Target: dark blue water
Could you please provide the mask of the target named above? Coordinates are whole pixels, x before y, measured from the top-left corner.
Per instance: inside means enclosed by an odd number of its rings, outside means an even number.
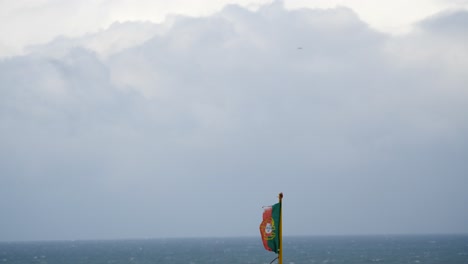
[[[21,263],[37,263],[64,264],[87,263],[149,263],[170,264],[239,263],[268,263],[275,258],[275,254],[265,251],[259,238],[211,238],[195,239],[162,239],[140,240],[35,242],[0,242],[0,264]],[[423,236],[344,236],[322,237],[284,237],[284,264],[317,263],[347,263],[351,264],[374,263],[414,263],[468,264],[468,235],[427,235]]]

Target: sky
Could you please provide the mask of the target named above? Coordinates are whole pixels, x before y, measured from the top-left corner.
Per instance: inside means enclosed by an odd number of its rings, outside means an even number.
[[[263,206],[276,203],[278,193],[283,191],[283,235],[332,235],[468,233],[468,85],[468,0],[367,1],[220,1],[38,0],[0,1],[0,241],[195,237],[258,236]]]

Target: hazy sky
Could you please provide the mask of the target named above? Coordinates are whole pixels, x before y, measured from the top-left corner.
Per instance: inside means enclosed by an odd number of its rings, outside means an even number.
[[[216,1],[44,0],[0,1],[0,240],[100,239],[210,236],[258,236],[263,206],[275,203],[279,192],[284,192],[284,235],[435,233],[468,233],[468,30],[468,0],[360,1]]]

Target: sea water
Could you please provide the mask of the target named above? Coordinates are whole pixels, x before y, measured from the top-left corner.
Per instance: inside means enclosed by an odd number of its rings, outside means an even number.
[[[275,254],[264,250],[260,238],[252,237],[250,238],[203,238],[169,239],[125,240],[86,241],[22,242],[0,242],[0,264],[46,263],[53,264],[103,263],[116,264],[123,263],[194,264],[221,263],[253,263],[268,264],[275,258]],[[362,264],[367,263],[393,263],[397,264],[410,263],[418,264],[429,263],[452,264],[468,264],[468,235],[420,235],[418,236],[343,236],[299,237],[284,237],[283,241],[284,245],[283,264],[313,263],[315,264],[324,263],[330,264],[335,263]]]

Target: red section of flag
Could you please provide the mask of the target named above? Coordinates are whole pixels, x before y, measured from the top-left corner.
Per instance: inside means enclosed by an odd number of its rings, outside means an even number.
[[[261,224],[260,225],[260,231],[263,244],[266,250],[270,251],[274,251],[269,247],[268,243],[269,237],[271,234],[267,231],[272,225],[272,207],[267,207],[264,209],[263,216],[263,220]]]

